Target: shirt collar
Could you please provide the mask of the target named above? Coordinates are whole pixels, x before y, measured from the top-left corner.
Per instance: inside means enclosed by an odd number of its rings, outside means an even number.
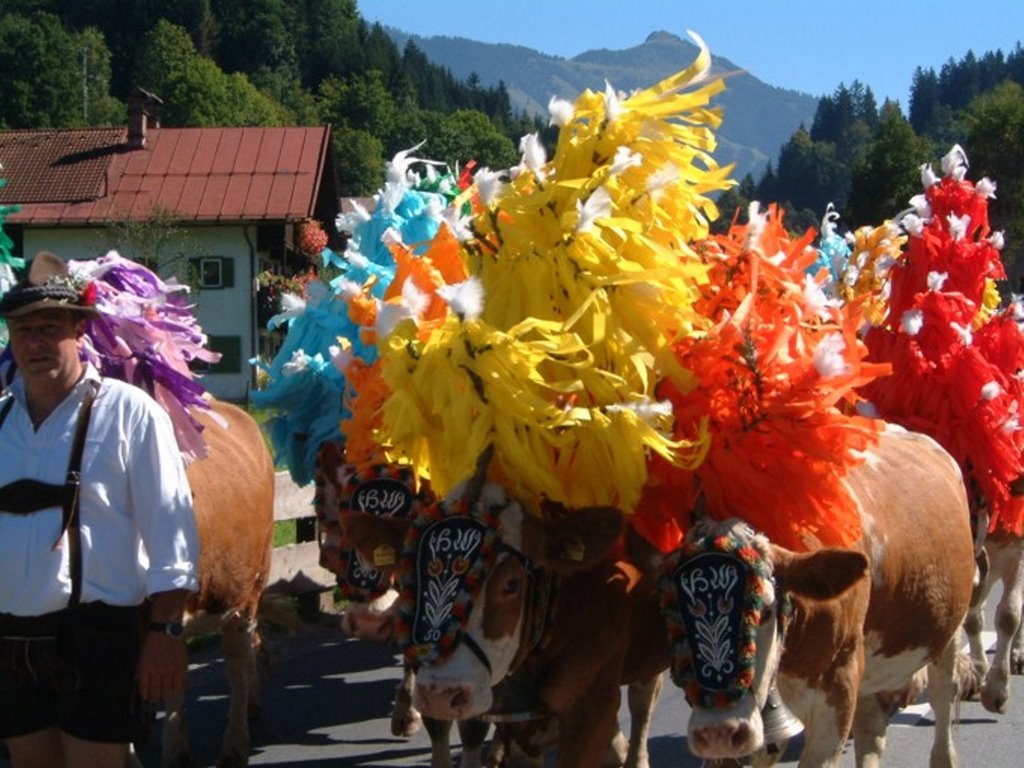
[[[83,361],[84,373],[63,402],[73,398],[79,400],[83,399],[85,387],[95,386],[89,382],[101,382],[101,377],[98,371],[90,361]],[[27,408],[27,403],[24,391],[24,382],[19,373],[11,383],[9,390],[21,406]]]

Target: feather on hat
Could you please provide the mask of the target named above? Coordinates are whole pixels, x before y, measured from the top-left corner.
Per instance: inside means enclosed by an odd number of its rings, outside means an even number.
[[[32,260],[27,278],[14,286],[0,298],[0,317],[7,318],[17,317],[45,309],[65,309],[80,312],[90,316],[98,316],[95,304],[95,289],[91,282],[71,275],[64,261],[50,251],[40,251]]]

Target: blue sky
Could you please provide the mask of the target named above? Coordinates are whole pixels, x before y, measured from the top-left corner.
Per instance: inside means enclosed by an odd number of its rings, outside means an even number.
[[[622,49],[641,44],[650,32],[663,30],[685,37],[687,28],[701,34],[713,53],[725,57],[767,83],[819,96],[832,93],[840,83],[850,84],[856,79],[871,87],[879,104],[887,97],[899,100],[906,114],[913,71],[918,66],[939,70],[950,57],[959,60],[971,49],[978,55],[1001,48],[1005,55],[1024,39],[1024,0],[931,0],[846,0],[821,1],[783,0],[776,2],[733,0],[476,0],[356,0],[361,14],[370,22],[377,21],[413,34],[458,36],[480,41],[519,44],[567,58],[594,48]]]

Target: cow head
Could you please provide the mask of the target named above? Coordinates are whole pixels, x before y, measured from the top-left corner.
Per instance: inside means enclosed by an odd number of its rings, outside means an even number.
[[[689,747],[695,755],[708,759],[742,757],[764,746],[764,725],[761,714],[780,664],[791,595],[813,600],[835,599],[865,576],[868,562],[861,553],[834,548],[799,554],[771,544],[764,536],[758,535],[746,524],[735,519],[719,523],[702,523],[692,530],[681,548],[667,558],[658,589],[672,647],[672,680],[683,689],[692,711],[688,729]]]
[[[342,629],[348,635],[370,640],[388,641],[393,635],[397,591],[393,587],[393,576],[400,548],[378,550],[362,558],[343,533],[341,522],[348,514],[357,513],[385,518],[408,519],[428,499],[428,492],[423,486],[417,487],[415,476],[410,468],[387,464],[361,468],[344,461],[343,444],[327,442],[321,446],[317,460],[315,507],[320,524],[320,564],[335,573],[341,595],[350,601],[342,619]]]
[[[404,646],[407,661],[417,668],[414,704],[422,713],[436,718],[461,720],[487,712],[493,704],[492,687],[502,681],[542,641],[557,576],[593,567],[605,557],[622,530],[622,515],[618,510],[603,508],[576,510],[556,521],[530,516],[496,484],[486,484],[470,495],[456,494],[417,515],[405,535],[399,574],[399,640]],[[353,517],[343,523],[352,542],[365,554],[386,543],[379,521]],[[357,527],[378,529],[372,537],[357,532]]]

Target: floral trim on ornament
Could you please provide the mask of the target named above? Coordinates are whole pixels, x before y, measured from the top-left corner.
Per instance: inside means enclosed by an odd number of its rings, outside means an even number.
[[[424,501],[424,494],[415,492],[416,480],[411,468],[390,464],[374,465],[363,471],[350,464],[341,469],[346,479],[338,497],[338,513],[363,512],[377,516],[404,518],[410,517]],[[391,585],[390,573],[383,569],[397,564],[397,552],[390,558],[371,563],[364,562],[353,547],[340,547],[337,557],[337,582],[341,595],[346,599],[368,602],[384,594]]]
[[[406,535],[399,567],[399,614],[396,624],[396,635],[408,663],[415,667],[439,662],[450,656],[461,641],[472,606],[495,561],[500,542],[498,507],[475,505],[471,507],[463,502],[448,504],[441,500],[417,516]]]
[[[658,587],[662,612],[665,619],[672,653],[671,679],[682,689],[691,706],[722,709],[740,699],[753,686],[756,655],[756,633],[762,619],[766,596],[772,591],[772,569],[766,558],[753,544],[753,532],[748,535],[707,535],[685,543],[667,559]],[[777,591],[779,631],[783,634],[791,609],[790,602]]]

